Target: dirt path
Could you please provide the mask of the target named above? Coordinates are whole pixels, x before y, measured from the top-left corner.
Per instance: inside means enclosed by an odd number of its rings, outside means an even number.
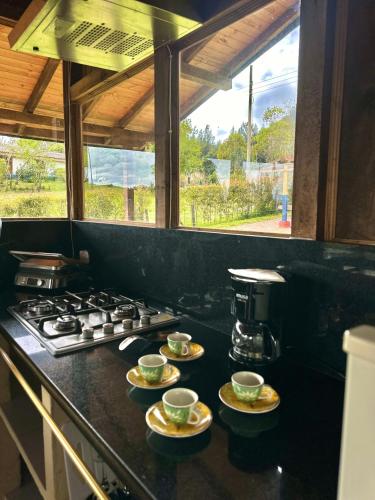
[[[250,231],[268,233],[274,233],[279,234],[290,235],[291,230],[290,226],[289,228],[279,227],[278,222],[279,224],[279,219],[274,219],[266,221],[260,221],[252,223],[247,223],[235,226],[231,226],[229,229],[233,230]]]

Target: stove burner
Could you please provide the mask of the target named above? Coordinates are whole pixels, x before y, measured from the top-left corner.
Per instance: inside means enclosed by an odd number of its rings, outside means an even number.
[[[131,335],[146,332],[172,324],[177,323],[179,319],[166,312],[161,312],[147,305],[143,299],[129,297],[113,289],[96,290],[90,289],[83,291],[72,292],[68,291],[59,296],[43,295],[32,295],[9,307],[8,311],[54,356],[76,351]]]
[[[77,325],[78,320],[76,316],[70,315],[65,315],[57,318],[56,323],[54,323],[53,328],[56,330],[61,331],[65,331],[73,329],[75,329]]]
[[[136,308],[134,305],[130,304],[127,304],[123,305],[118,305],[115,310],[114,312],[117,317],[122,318],[133,318]]]
[[[40,301],[33,303],[29,304],[27,309],[31,312],[39,315],[51,313],[53,308],[51,304],[46,301]]]

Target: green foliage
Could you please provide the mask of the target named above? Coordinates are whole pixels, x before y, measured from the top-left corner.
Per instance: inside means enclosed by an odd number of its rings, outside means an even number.
[[[181,176],[186,177],[187,183],[190,183],[193,175],[202,171],[202,155],[201,146],[189,119],[184,121],[180,124],[180,170]]]
[[[231,175],[235,174],[240,175],[243,171],[242,163],[246,160],[247,152],[247,144],[246,140],[240,132],[236,132],[233,128],[228,138],[223,141],[218,147],[217,154],[217,158],[222,159],[231,160]]]
[[[256,156],[258,161],[265,162],[281,162],[290,161],[294,155],[294,144],[295,130],[294,121],[291,116],[285,116],[278,120],[271,122],[269,126],[261,129],[257,135],[254,147],[254,153]]]
[[[6,181],[7,177],[8,167],[6,160],[4,158],[0,158],[0,184],[2,184]]]
[[[13,144],[13,154],[23,162],[22,166],[17,171],[17,175],[18,179],[25,182],[29,182],[34,186],[37,191],[41,191],[43,182],[53,173],[53,162],[48,158],[47,154],[50,152],[55,152],[60,148],[61,150],[61,145],[54,143],[45,141],[28,139],[16,139]]]
[[[190,185],[180,189],[180,214],[181,224],[187,226],[213,225],[224,222],[229,222],[234,220],[249,219],[267,215],[272,215],[276,213],[276,205],[272,195],[276,180],[266,176],[261,178],[256,182],[250,182],[240,178],[233,178],[228,189],[220,184],[202,185]]]
[[[270,106],[264,111],[263,116],[263,121],[268,125],[280,119],[284,116],[285,116],[285,109],[279,106]]]

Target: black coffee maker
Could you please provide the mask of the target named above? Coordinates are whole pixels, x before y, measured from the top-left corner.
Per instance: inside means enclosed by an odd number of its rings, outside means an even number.
[[[268,367],[274,364],[279,358],[281,354],[281,339],[283,316],[286,297],[286,279],[276,271],[259,269],[230,269],[233,294],[231,308],[231,314],[237,319],[232,331],[232,347],[229,352],[230,361],[234,363],[235,369],[243,369],[255,371],[262,373]]]

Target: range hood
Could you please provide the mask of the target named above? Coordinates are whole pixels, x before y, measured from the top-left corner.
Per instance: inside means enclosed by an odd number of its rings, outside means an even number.
[[[33,0],[9,35],[10,47],[17,51],[35,54],[57,59],[62,59],[86,65],[117,71],[121,71],[150,56],[157,47],[182,37],[200,26],[202,21],[200,15],[194,10],[189,2],[184,0],[166,1],[147,0],[142,2],[135,0]]]

